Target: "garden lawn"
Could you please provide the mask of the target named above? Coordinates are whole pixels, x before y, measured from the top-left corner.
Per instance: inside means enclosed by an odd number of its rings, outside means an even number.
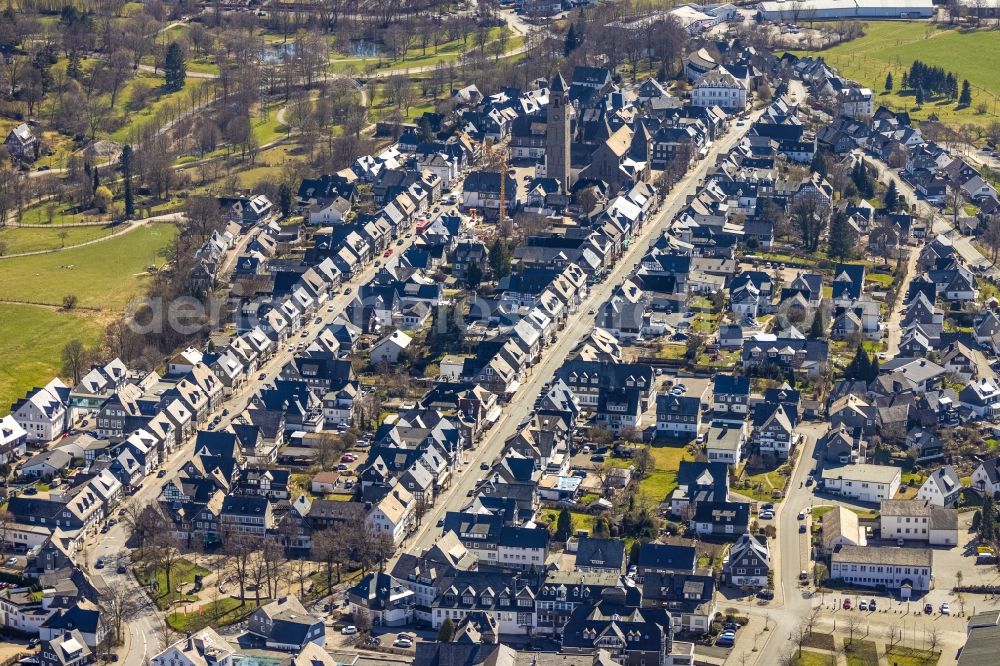
[[[967,123],[986,125],[998,118],[1000,89],[1000,52],[995,31],[963,31],[922,22],[867,21],[864,36],[818,52],[798,52],[822,57],[845,76],[858,81],[873,89],[877,95],[876,105],[883,104],[895,109],[908,111],[915,119],[922,120],[935,113],[942,122],[956,126]],[[960,82],[967,78],[972,86],[972,108],[956,109],[956,103],[933,99],[917,109],[913,92],[900,95],[899,88],[903,73],[918,59],[927,64],[941,67],[956,74]],[[893,93],[884,93],[885,78],[891,71],[895,86]],[[974,108],[981,101],[987,102],[988,111],[979,115]]]
[[[894,277],[890,274],[878,273],[870,273],[865,275],[865,281],[876,285],[884,289],[889,289],[892,285],[894,281]]]
[[[591,535],[593,532],[593,528],[595,520],[595,516],[584,512],[570,511],[573,532],[574,534],[579,530],[587,530]],[[550,524],[555,528],[560,510],[556,509],[545,509],[541,511],[541,521]]]
[[[116,314],[122,310],[131,297],[141,293],[144,280],[143,274],[151,266],[162,266],[164,259],[162,252],[172,243],[178,228],[172,224],[150,224],[109,240],[79,248],[39,255],[0,260],[0,293],[8,300],[24,300],[60,305],[65,294],[73,294],[78,297],[80,306],[114,310]]]
[[[0,230],[0,241],[6,244],[4,255],[8,255],[35,251],[56,249],[97,239],[113,233],[114,229],[106,226],[93,226],[60,227],[22,228],[16,227]],[[61,237],[63,233],[67,234],[65,240]]]
[[[55,376],[61,374],[61,350],[69,340],[79,339],[89,347],[98,343],[102,336],[102,327],[84,313],[67,312],[38,306],[0,303],[0,357],[5,361],[0,367],[0,412],[5,413],[10,404],[21,397],[32,387],[43,385]]]
[[[666,501],[677,486],[677,471],[682,460],[693,460],[684,446],[671,446],[662,445],[651,447],[650,451],[654,461],[654,471],[639,483],[639,491],[658,503]]]

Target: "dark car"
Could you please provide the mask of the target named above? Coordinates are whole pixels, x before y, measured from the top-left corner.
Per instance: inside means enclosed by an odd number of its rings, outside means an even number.
[[[735,622],[726,622],[723,628],[728,631],[736,631],[740,630],[742,625]]]
[[[95,563],[95,568],[98,569],[103,569],[105,565],[104,562],[103,558],[99,558]]]
[[[482,462],[480,465],[480,469],[483,470],[489,470],[489,464],[486,462]]]
[[[606,456],[602,455],[594,455],[589,459],[593,462],[600,463],[604,463],[606,460]]]
[[[116,568],[116,573],[121,574],[125,574],[127,570],[125,565],[123,564],[119,564]]]
[[[159,470],[157,474],[157,478],[164,478],[167,474],[166,470]]]

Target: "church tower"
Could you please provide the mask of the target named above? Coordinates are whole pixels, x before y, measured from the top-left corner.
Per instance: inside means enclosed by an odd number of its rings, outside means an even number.
[[[572,184],[570,152],[571,138],[571,110],[568,98],[566,82],[558,71],[550,85],[547,118],[545,162],[547,176],[556,179],[560,182],[564,193],[568,193]]]

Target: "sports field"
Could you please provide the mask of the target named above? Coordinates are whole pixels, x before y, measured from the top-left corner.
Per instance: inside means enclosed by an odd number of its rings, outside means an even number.
[[[796,52],[801,55],[821,56],[845,76],[858,81],[873,89],[878,95],[876,104],[884,104],[898,110],[907,110],[915,119],[926,119],[935,113],[942,122],[952,125],[971,123],[985,125],[1000,119],[1000,31],[992,30],[963,31],[945,26],[940,27],[924,22],[868,22],[863,37],[820,51]],[[956,103],[933,99],[917,109],[913,93],[897,94],[903,73],[908,70],[914,59],[955,72],[959,82],[967,78],[972,86],[973,103],[969,108],[955,109]],[[884,92],[885,78],[890,71],[893,75],[895,89],[890,95]],[[987,109],[984,114],[977,111],[978,102],[986,102]]]

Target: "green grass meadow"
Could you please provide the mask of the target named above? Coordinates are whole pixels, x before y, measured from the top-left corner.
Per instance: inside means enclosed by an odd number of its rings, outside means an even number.
[[[845,76],[863,83],[877,92],[877,102],[898,110],[908,111],[914,119],[923,120],[935,113],[942,122],[953,125],[971,124],[986,125],[1000,118],[1000,32],[993,30],[963,30],[921,22],[868,22],[863,37],[820,51],[796,52],[801,55],[821,56]],[[973,102],[970,108],[956,109],[955,103],[942,100],[929,100],[918,110],[913,93],[898,94],[903,72],[908,70],[915,59],[954,72],[960,81],[968,79],[972,87]],[[890,71],[894,79],[894,92],[884,93],[885,78]],[[980,101],[987,102],[987,113],[977,114],[976,107]]]
[[[101,341],[104,325],[121,313],[129,300],[143,291],[149,265],[163,265],[162,250],[171,243],[177,232],[176,226],[169,224],[151,224],[115,238],[84,247],[25,257],[0,259],[0,292],[7,301],[26,301],[51,304],[47,306],[0,302],[0,357],[5,361],[0,370],[0,413],[33,386],[44,384],[61,371],[61,350],[67,342],[77,338],[90,348]],[[62,297],[68,294],[76,294],[82,309],[67,311],[61,309]],[[4,232],[48,233],[51,229],[33,230],[11,229]],[[101,227],[87,227],[71,231],[75,233],[91,233]]]

